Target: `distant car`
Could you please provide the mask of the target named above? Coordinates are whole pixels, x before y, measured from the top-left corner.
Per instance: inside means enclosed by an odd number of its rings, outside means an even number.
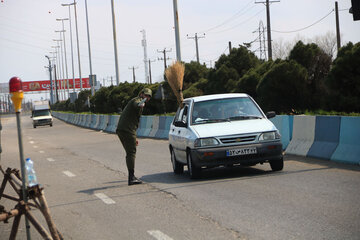
[[[245,166],[251,166],[261,163],[269,162],[273,171],[279,171],[283,169],[283,159],[281,137],[278,130],[268,118],[275,117],[275,112],[270,112],[265,115],[256,102],[247,94],[236,93],[232,94],[219,94],[202,96],[185,99],[182,107],[179,107],[170,128],[169,135],[169,146],[172,164],[174,173],[179,174],[183,173],[186,164],[191,178],[195,178],[199,177],[202,169],[205,168],[238,164]]]

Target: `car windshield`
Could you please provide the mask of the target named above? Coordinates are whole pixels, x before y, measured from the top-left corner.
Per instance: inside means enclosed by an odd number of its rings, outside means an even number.
[[[33,117],[45,116],[49,116],[50,114],[49,110],[37,110],[33,112]]]
[[[236,98],[231,98],[212,100],[197,102],[194,103],[192,114],[192,124],[200,124],[217,122],[232,121],[254,119],[259,119],[263,118],[263,115],[259,109],[252,100],[248,97],[238,97]]]

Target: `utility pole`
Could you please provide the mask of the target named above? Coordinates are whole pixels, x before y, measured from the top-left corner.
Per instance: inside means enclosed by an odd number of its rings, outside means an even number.
[[[336,23],[336,27],[337,43],[337,50],[338,52],[341,46],[340,34],[339,19],[338,3],[339,2],[335,1],[335,9]]]
[[[189,37],[187,34],[187,38],[189,39],[193,39],[195,40],[196,48],[196,52],[197,62],[200,63],[199,58],[199,54],[198,43],[198,39],[201,38],[205,38],[205,34],[204,32],[203,36],[198,37],[197,33],[196,32],[194,37]]]
[[[163,56],[163,58],[158,58],[158,60],[163,60],[164,62],[164,71],[165,71],[167,67],[166,60],[168,60],[171,58],[167,58],[166,55],[167,52],[171,52],[172,50],[173,49],[168,50],[167,51],[165,47],[163,51],[161,51],[157,50],[158,53],[163,53],[164,58]]]
[[[266,53],[265,34],[265,30],[262,20],[261,22],[260,20],[258,29],[253,32],[253,33],[258,32],[259,36],[258,35],[258,40],[260,44],[260,45],[259,52],[260,50],[259,58],[262,59],[266,60]]]
[[[180,42],[179,25],[179,18],[177,6],[177,0],[173,0],[174,19],[175,31],[176,50],[177,61],[181,62],[181,53]]]
[[[116,78],[116,82],[118,86],[119,84],[119,76],[118,61],[117,48],[116,31],[115,17],[114,4],[114,0],[111,0],[112,14],[113,36],[114,48],[115,62]]]
[[[229,44],[229,54],[231,54],[232,46],[232,44],[230,40],[228,44]]]
[[[148,62],[149,60],[149,74],[150,78],[149,79],[149,83],[152,84],[152,79],[151,66],[151,62],[155,62],[156,60],[151,61],[149,58]]]
[[[147,49],[146,34],[145,30],[144,30],[139,31],[142,32],[143,36],[142,45],[144,48],[144,58],[145,74],[145,82],[148,83],[149,83],[148,69],[147,60]]]
[[[57,68],[56,70],[56,64],[54,64],[54,71],[55,85],[56,98],[56,102],[59,101],[58,91],[57,82],[57,75],[56,77],[57,70],[56,72]]]
[[[137,82],[136,81],[135,73],[135,69],[138,69],[138,67],[135,68],[134,66],[129,68],[130,69],[132,69],[133,75],[133,83]]]
[[[48,60],[49,64],[48,69],[49,69],[50,85],[50,100],[51,104],[55,103],[53,101],[53,91],[52,76],[52,70],[51,61],[49,56],[45,55],[45,56]]]
[[[267,19],[267,25],[268,47],[268,59],[271,60],[272,60],[272,53],[271,32],[270,15],[270,3],[276,2],[280,2],[279,0],[275,1],[272,1],[266,0],[266,2],[254,2],[257,3],[265,3],[266,7]]]

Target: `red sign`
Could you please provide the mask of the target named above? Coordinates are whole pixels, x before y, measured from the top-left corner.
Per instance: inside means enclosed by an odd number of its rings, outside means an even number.
[[[50,90],[50,82],[49,80],[46,80],[42,81],[31,81],[23,82],[23,91],[25,92],[40,91],[46,91]],[[67,89],[67,80],[57,80],[57,88],[58,90]],[[82,78],[82,88],[91,88],[89,82],[89,78]],[[75,82],[75,89],[80,89],[80,79],[76,77]],[[69,79],[69,89],[73,89],[73,79]],[[55,82],[53,82],[53,88],[55,91]]]

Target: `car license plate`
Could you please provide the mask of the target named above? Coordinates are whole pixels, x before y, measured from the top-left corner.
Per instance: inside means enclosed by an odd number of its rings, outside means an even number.
[[[242,148],[230,150],[226,151],[226,156],[232,156],[245,155],[256,154],[257,152],[257,151],[256,147],[252,147],[254,148]]]

